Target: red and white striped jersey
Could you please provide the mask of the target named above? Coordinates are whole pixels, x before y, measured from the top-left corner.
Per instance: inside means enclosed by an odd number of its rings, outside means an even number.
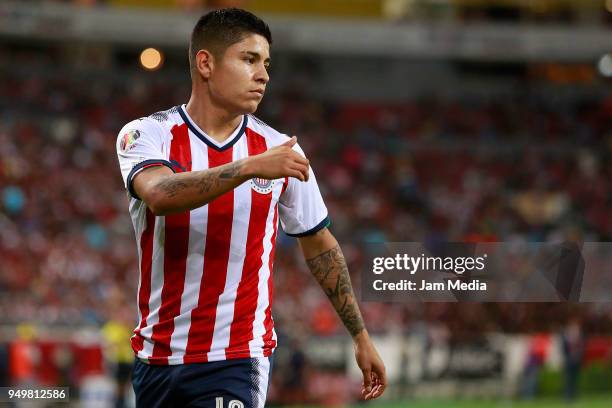
[[[140,269],[138,296],[139,321],[132,338],[132,347],[139,358],[154,364],[176,364],[269,356],[277,344],[271,312],[273,289],[272,273],[278,221],[287,234],[297,236],[311,234],[329,225],[327,211],[311,168],[308,183],[292,178],[274,180],[254,179],[244,183],[200,208],[166,216],[155,216],[136,195],[132,187],[132,180],[137,173],[146,167],[164,165],[176,172],[183,172],[208,169],[261,153],[288,140],[287,136],[276,131],[251,115],[245,115],[240,125],[225,142],[219,143],[207,135],[189,118],[184,105],[130,122],[120,131],[117,141],[117,152],[122,175],[130,198],[129,209],[136,235]],[[303,154],[299,146],[293,148]]]

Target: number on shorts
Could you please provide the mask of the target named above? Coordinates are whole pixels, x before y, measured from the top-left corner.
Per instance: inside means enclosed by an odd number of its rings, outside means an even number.
[[[244,404],[241,401],[237,400],[231,400],[229,403],[228,408],[244,408]],[[223,397],[216,397],[215,402],[216,400],[216,408],[223,408]]]

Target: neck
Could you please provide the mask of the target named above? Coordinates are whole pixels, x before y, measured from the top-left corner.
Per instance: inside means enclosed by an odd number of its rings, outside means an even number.
[[[240,124],[242,119],[242,115],[230,112],[211,103],[210,98],[197,97],[193,92],[186,106],[186,110],[190,117],[197,125],[201,129],[210,137],[219,142],[223,142],[230,137],[233,132]]]

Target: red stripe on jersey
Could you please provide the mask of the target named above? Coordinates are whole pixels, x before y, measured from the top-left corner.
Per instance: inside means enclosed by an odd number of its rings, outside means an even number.
[[[208,205],[208,218],[204,256],[203,274],[199,294],[198,305],[192,312],[185,358],[185,362],[195,360],[205,362],[212,343],[216,314],[219,298],[224,290],[227,274],[234,207],[234,190],[230,190],[212,201]],[[232,162],[233,147],[221,152],[208,147],[208,156],[209,168],[215,167]]]
[[[138,328],[134,331],[135,335],[131,339],[132,348],[137,353],[143,349],[144,345],[144,339],[140,334],[140,330],[145,327],[149,311],[149,302],[151,290],[152,251],[155,226],[155,216],[147,207],[146,212],[146,226],[140,238],[141,257],[140,272],[140,286],[138,294],[138,305],[141,316],[141,320]]]
[[[158,323],[153,326],[152,338],[154,345],[151,361],[160,364],[167,362],[166,357],[171,356],[170,343],[172,334],[174,330],[174,318],[180,314],[181,302],[181,297],[184,287],[188,252],[190,217],[190,210],[179,213],[165,216],[164,263],[164,279],[161,297],[161,304]],[[187,125],[183,124],[179,126],[174,126],[171,131],[173,137],[170,148],[170,161],[179,166],[174,166],[176,172],[191,171],[191,148]]]
[[[253,327],[259,294],[258,288],[259,282],[259,271],[262,265],[262,256],[264,252],[264,239],[266,227],[272,196],[271,192],[264,194],[251,189],[251,205],[246,246],[246,253],[240,282],[238,288],[234,308],[234,317],[231,325],[229,345],[226,349],[226,355],[235,358],[250,358],[249,342],[253,337]],[[249,156],[260,154],[267,150],[266,142],[264,137],[247,128],[246,133]]]
[[[278,205],[276,205],[274,209],[274,216],[273,225],[274,231],[271,240],[272,247],[271,248],[269,260],[269,268],[270,274],[268,282],[268,305],[265,312],[264,326],[266,331],[263,337],[264,345],[263,344],[264,356],[269,357],[276,345],[276,342],[273,338],[273,322],[271,314],[272,303],[274,287],[273,282],[273,268],[275,252],[278,221]]]

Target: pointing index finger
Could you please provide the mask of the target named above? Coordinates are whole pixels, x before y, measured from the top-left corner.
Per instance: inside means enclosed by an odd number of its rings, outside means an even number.
[[[289,140],[283,143],[282,146],[286,146],[292,148],[297,142],[297,138],[296,136],[292,136]]]

